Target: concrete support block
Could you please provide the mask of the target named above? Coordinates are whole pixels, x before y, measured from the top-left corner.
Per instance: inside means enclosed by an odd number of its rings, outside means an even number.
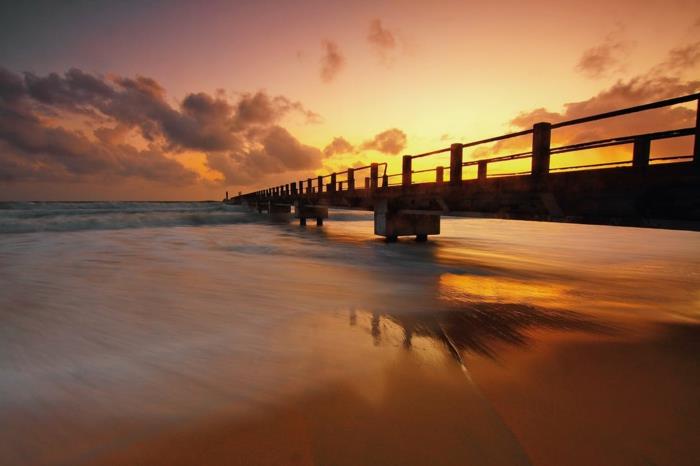
[[[289,204],[277,203],[269,201],[267,205],[267,210],[269,215],[272,220],[279,221],[288,221],[290,217],[291,211],[291,205]]]
[[[411,236],[415,235],[417,241],[426,241],[428,235],[436,235],[440,233],[440,212],[436,211],[401,209],[392,205],[386,200],[381,200],[374,205],[374,230],[376,235],[383,236],[389,241],[394,241],[400,236]]]
[[[306,219],[316,219],[317,225],[322,227],[324,219],[328,218],[328,207],[326,206],[297,203],[295,205],[295,217],[299,219],[301,226],[306,226]]]

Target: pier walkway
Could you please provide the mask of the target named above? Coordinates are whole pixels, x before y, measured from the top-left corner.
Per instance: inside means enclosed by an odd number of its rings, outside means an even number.
[[[258,211],[283,218],[293,213],[302,226],[311,218],[321,225],[328,216],[328,207],[374,210],[374,232],[392,241],[401,236],[415,236],[419,242],[440,233],[440,216],[465,216],[669,228],[700,231],[700,111],[700,93],[566,121],[535,123],[531,129],[466,143],[454,143],[449,147],[414,155],[403,155],[401,173],[388,174],[386,163],[373,163],[366,166],[269,187],[223,200],[228,203],[245,204]],[[695,126],[579,142],[551,147],[552,134],[565,127],[568,135],[574,129],[580,129],[578,140],[586,136],[589,123],[606,121],[649,110],[692,105],[696,108]],[[552,157],[559,159],[588,151],[625,146],[627,155],[631,146],[631,159],[600,163],[551,166]],[[529,138],[529,150],[495,157],[464,160],[464,149],[480,146],[493,150],[494,144],[506,145],[508,141],[524,137]],[[689,139],[692,153],[652,157],[651,150],[654,141]],[[449,154],[449,164],[415,170],[414,165],[418,159],[440,156]],[[505,173],[491,170],[499,164],[527,159],[525,171]],[[465,177],[473,169],[476,176]]]

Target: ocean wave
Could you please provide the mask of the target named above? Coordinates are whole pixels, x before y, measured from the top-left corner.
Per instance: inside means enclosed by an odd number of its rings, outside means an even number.
[[[121,229],[155,227],[218,225],[254,222],[253,216],[241,208],[216,202],[5,202],[0,204],[0,234],[7,233],[51,232],[104,229]]]

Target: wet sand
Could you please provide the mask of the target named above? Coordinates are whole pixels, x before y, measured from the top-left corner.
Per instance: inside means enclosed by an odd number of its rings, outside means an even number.
[[[349,217],[319,229],[261,223],[254,219],[241,225],[6,235],[0,238],[0,463],[11,465],[158,465],[227,464],[354,465],[359,464],[510,465],[692,465],[700,455],[700,299],[699,236],[687,233],[585,226],[463,220],[445,221],[444,235],[427,245],[408,243],[386,245],[367,237],[371,227],[364,217]]]

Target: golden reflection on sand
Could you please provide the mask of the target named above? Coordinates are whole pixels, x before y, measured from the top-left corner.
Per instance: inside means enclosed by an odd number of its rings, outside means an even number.
[[[526,303],[534,305],[552,307],[568,307],[571,303],[570,288],[560,283],[546,282],[541,282],[533,280],[518,280],[501,276],[463,275],[446,273],[439,276],[439,292],[441,298],[451,301],[471,303],[475,302]]]

